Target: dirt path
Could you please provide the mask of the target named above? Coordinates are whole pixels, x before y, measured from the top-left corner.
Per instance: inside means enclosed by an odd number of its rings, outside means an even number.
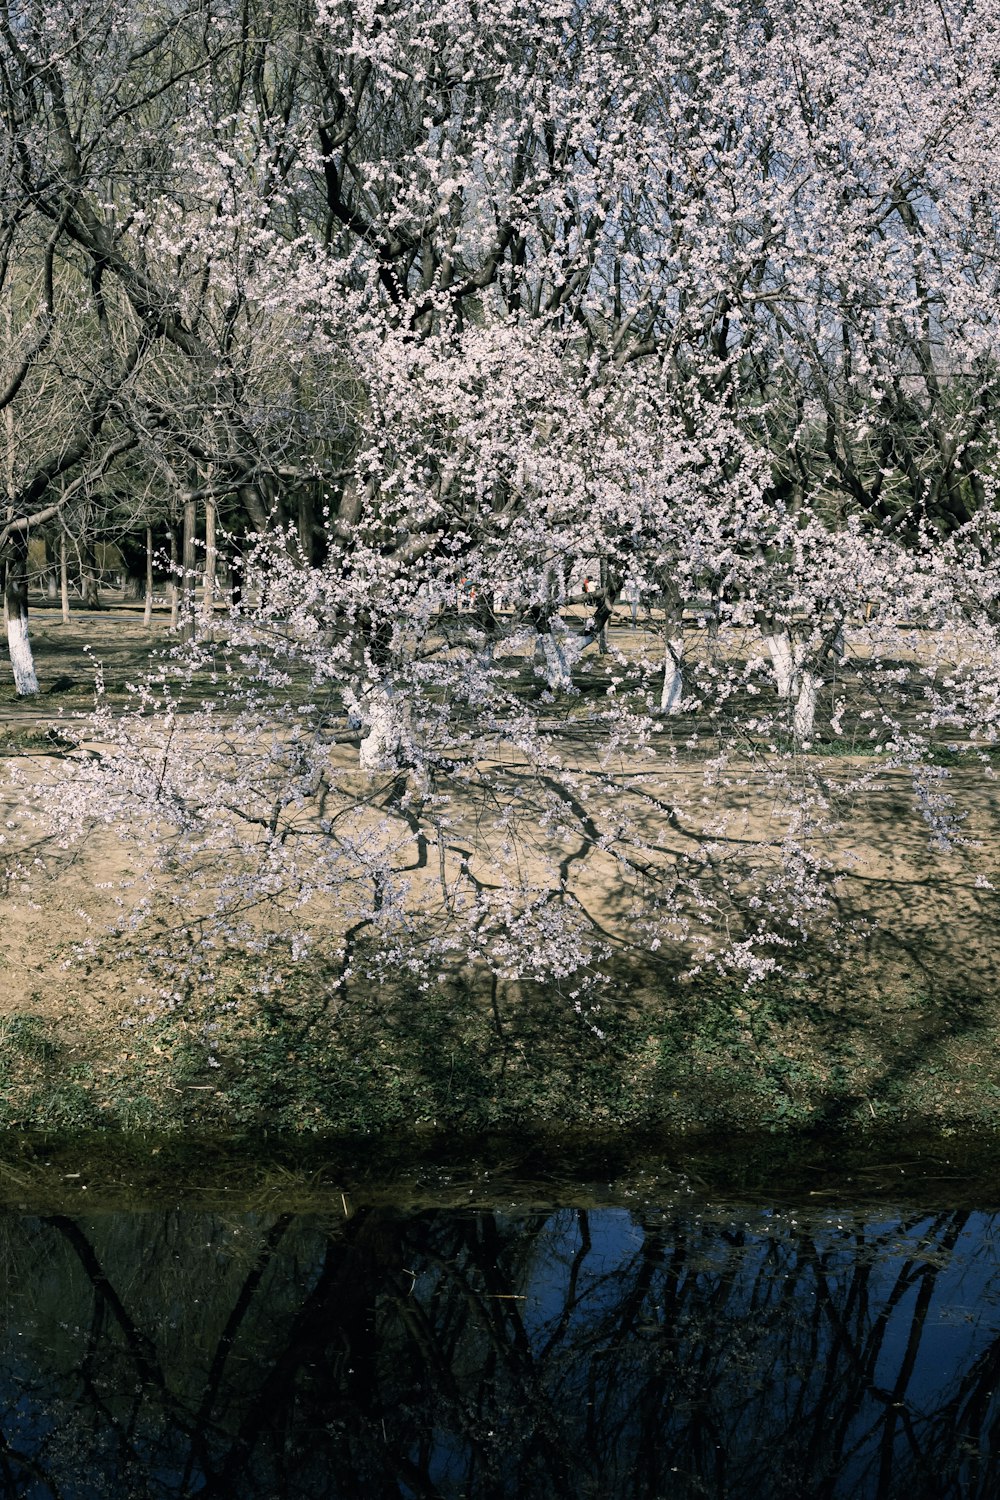
[[[960,768],[948,780],[968,818],[963,833],[979,846],[956,855],[930,854],[925,827],[904,774],[884,771],[876,784],[841,810],[842,826],[824,852],[841,874],[835,889],[842,916],[851,923],[871,922],[876,930],[864,948],[870,960],[885,961],[935,987],[961,982],[984,991],[996,990],[1000,949],[996,939],[1000,874],[1000,782]],[[9,821],[16,821],[26,782],[42,785],[67,773],[69,765],[52,754],[61,724],[90,709],[97,665],[112,702],[145,670],[151,648],[170,648],[168,620],[161,612],[147,631],[139,607],[75,613],[67,627],[55,609],[33,610],[32,633],[42,691],[38,700],[17,699],[11,684],[0,685],[0,757],[8,755],[2,795]],[[32,891],[16,877],[7,890],[0,990],[0,1011],[18,1007],[36,990],[65,1002],[66,947],[96,933],[115,909],[114,885],[143,876],[112,835],[104,833],[69,851],[44,850],[49,877]],[[700,828],[695,821],[665,827],[663,809],[697,807],[700,770],[660,758],[654,763],[623,764],[603,776],[615,787],[612,813],[621,808],[651,843],[660,842],[666,859],[697,847],[707,826],[727,817],[730,838],[761,842],[780,835],[773,799],[754,766],[734,766],[719,778]],[[624,941],[632,894],[615,860],[595,849],[597,829],[554,846],[544,828],[531,829],[529,816],[524,839],[525,856],[540,878],[564,879],[597,925]],[[463,870],[488,883],[494,861],[481,809],[470,803],[466,828],[459,817],[451,827],[444,859],[435,856],[415,883],[419,899],[432,902],[442,897],[441,876],[449,892],[461,890]],[[872,765],[845,757],[831,767],[834,786]],[[644,650],[645,634],[623,628],[620,633]],[[601,823],[610,808],[596,799],[589,811]],[[333,754],[348,767],[353,752],[341,746]],[[581,749],[578,762],[585,773],[589,756]]]

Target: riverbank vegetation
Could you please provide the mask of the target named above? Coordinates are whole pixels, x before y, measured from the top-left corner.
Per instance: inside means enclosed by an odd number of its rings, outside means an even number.
[[[671,974],[647,975],[644,986],[611,986],[600,1012],[601,1029],[580,1020],[567,996],[528,986],[495,1007],[485,985],[357,993],[336,1017],[311,998],[323,975],[301,974],[305,993],[291,992],[269,1007],[249,1006],[242,990],[197,1014],[147,1016],[106,1002],[109,975],[76,976],[77,993],[98,991],[102,1002],[38,1005],[0,1017],[0,1126],[62,1134],[88,1131],[318,1134],[356,1139],[503,1132],[642,1132],[697,1136],[730,1128],[743,1132],[836,1131],[893,1137],[905,1128],[952,1135],[1000,1128],[1000,1095],[995,1066],[1000,1014],[996,998],[960,988],[929,993],[914,976],[887,987],[886,974],[857,969],[825,979],[770,981],[751,992],[720,984],[680,986]]]

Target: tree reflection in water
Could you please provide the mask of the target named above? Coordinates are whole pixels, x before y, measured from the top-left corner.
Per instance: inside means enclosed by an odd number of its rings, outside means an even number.
[[[730,1217],[676,1206],[664,1212],[566,1209],[540,1214],[362,1211],[344,1223],[288,1215],[228,1217],[183,1213],[0,1219],[8,1317],[0,1364],[0,1478],[5,1496],[46,1496],[367,1497],[636,1496],[988,1497],[996,1495],[1000,1295],[996,1217],[970,1212],[796,1216],[762,1211]]]

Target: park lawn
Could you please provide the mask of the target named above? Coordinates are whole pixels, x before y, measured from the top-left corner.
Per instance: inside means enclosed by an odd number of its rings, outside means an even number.
[[[8,874],[0,968],[0,1128],[71,1132],[84,1130],[330,1133],[348,1137],[534,1129],[685,1132],[840,1129],[894,1132],[909,1125],[945,1132],[1000,1129],[1000,1018],[996,893],[975,879],[995,877],[1000,793],[958,767],[979,851],[960,865],[930,860],[899,776],[883,777],[855,813],[840,892],[845,918],[876,924],[832,953],[817,947],[800,951],[786,973],[748,989],[718,975],[681,979],[678,960],[620,950],[582,1013],[557,984],[491,984],[487,975],[463,971],[427,988],[402,982],[331,999],[321,966],[298,965],[266,1004],[246,1002],[247,973],[230,962],[214,992],[175,1009],[138,1002],[142,965],[102,931],[138,872],[110,829],[67,851],[44,851],[46,874],[30,868]],[[112,698],[143,670],[151,644],[138,612],[118,608],[62,624],[54,614],[36,613],[33,630],[43,694],[32,703],[0,690],[0,744],[8,806],[15,813],[24,783],[59,772],[63,720],[88,709],[95,656]]]

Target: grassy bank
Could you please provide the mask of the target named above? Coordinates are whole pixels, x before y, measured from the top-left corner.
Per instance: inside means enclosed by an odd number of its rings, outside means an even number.
[[[332,1011],[311,1001],[308,981],[269,1008],[242,1009],[221,999],[195,1019],[169,1014],[127,1025],[89,1010],[69,1020],[23,1010],[0,1017],[0,1128],[11,1130],[203,1131],[222,1134],[268,1131],[361,1137],[507,1130],[702,1131],[894,1131],[911,1124],[938,1131],[1000,1128],[1000,1004],[962,990],[928,992],[906,974],[852,969],[849,975],[783,981],[744,992],[735,986],[672,982],[667,974],[610,986],[599,1009],[583,1015],[553,990],[525,988],[499,995],[473,982],[435,989],[357,994]]]

